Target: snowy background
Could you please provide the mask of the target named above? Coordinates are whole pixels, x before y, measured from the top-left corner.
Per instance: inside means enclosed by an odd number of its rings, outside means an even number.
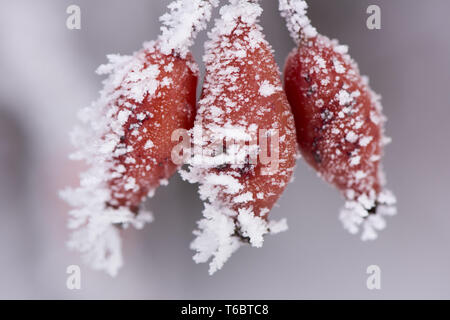
[[[0,0],[0,298],[135,298],[160,299],[321,298],[450,298],[450,132],[448,121],[450,114],[450,2],[446,0],[419,1],[319,0],[310,1],[310,18],[319,31],[350,46],[350,53],[359,63],[362,73],[369,75],[374,89],[383,95],[383,104],[389,119],[386,132],[395,140],[387,149],[384,161],[389,187],[395,191],[399,201],[399,215],[389,219],[387,228],[374,243],[363,243],[343,230],[337,216],[343,202],[336,191],[318,179],[313,171],[300,161],[295,173],[296,181],[290,185],[272,214],[274,218],[288,217],[290,231],[279,235],[267,237],[263,249],[241,248],[214,277],[208,276],[207,265],[194,265],[189,247],[196,220],[201,217],[202,204],[198,199],[195,185],[189,185],[174,175],[169,186],[160,189],[147,205],[156,213],[156,221],[141,231],[127,231],[125,242],[125,265],[116,279],[83,266],[78,254],[67,251],[65,245],[68,235],[66,224],[68,207],[57,197],[57,191],[67,185],[76,186],[82,164],[67,160],[67,155],[71,150],[67,133],[76,122],[76,111],[96,98],[102,79],[93,73],[109,52],[127,54],[139,49],[142,41],[154,39],[158,33],[158,16],[164,12],[168,1],[146,0]],[[283,21],[278,14],[276,0],[262,0],[264,11],[262,22],[280,67],[293,46]],[[69,291],[66,287],[66,266],[78,263],[82,268],[82,290]],[[382,30],[372,32],[365,27],[368,4],[379,4],[382,11]],[[82,8],[82,30],[69,30],[65,27],[66,9],[72,3]],[[366,288],[366,267],[373,264],[380,266],[382,272],[381,291],[371,291]],[[193,51],[200,62],[206,34],[202,32]]]

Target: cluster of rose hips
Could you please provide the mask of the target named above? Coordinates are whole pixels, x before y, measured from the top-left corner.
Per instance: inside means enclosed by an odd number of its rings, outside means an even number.
[[[92,130],[79,145],[84,150],[79,157],[87,160],[95,168],[87,172],[79,189],[66,191],[64,196],[75,205],[73,229],[80,229],[71,244],[85,253],[94,267],[114,273],[121,264],[120,242],[117,238],[118,227],[130,224],[140,226],[151,218],[140,214],[141,203],[180,168],[173,160],[174,149],[180,143],[172,138],[173,132],[180,129],[189,130],[194,147],[208,148],[214,140],[241,139],[255,130],[266,130],[268,138],[276,142],[277,167],[268,173],[265,164],[248,161],[248,154],[244,154],[242,163],[228,163],[226,154],[234,151],[229,147],[209,155],[217,161],[196,155],[186,160],[188,169],[179,171],[185,180],[199,184],[199,195],[205,203],[204,216],[194,233],[197,237],[191,246],[196,252],[195,262],[210,262],[210,273],[214,273],[243,242],[259,248],[262,244],[264,234],[286,230],[285,221],[269,221],[268,214],[291,180],[299,152],[321,177],[341,191],[347,202],[340,217],[347,229],[354,234],[362,227],[362,239],[376,238],[376,231],[384,227],[383,215],[393,214],[395,199],[385,188],[380,163],[385,142],[383,125],[385,121],[378,98],[369,88],[367,79],[361,76],[356,64],[347,53],[347,47],[318,33],[311,25],[306,15],[306,3],[302,0],[280,0],[280,10],[297,45],[287,58],[283,84],[270,45],[265,39],[258,21],[262,9],[257,1],[232,0],[220,10],[221,17],[210,32],[204,59],[206,69],[200,101],[196,99],[198,68],[188,49],[197,33],[205,28],[213,7],[219,5],[217,0],[178,0],[169,5],[170,13],[162,17],[162,34],[157,41],[144,44],[144,48],[130,57],[110,56],[110,63],[101,67],[100,73],[109,74],[100,98],[84,118]],[[263,143],[259,137],[257,145]]]

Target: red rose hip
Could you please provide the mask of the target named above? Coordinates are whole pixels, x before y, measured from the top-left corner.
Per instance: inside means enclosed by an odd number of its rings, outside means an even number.
[[[305,15],[306,7],[305,1],[285,0],[280,2],[280,8],[287,19],[289,28],[298,45],[287,58],[284,75],[284,87],[294,115],[297,129],[297,139],[300,150],[307,163],[313,167],[324,180],[337,187],[348,201],[340,216],[346,228],[354,234],[361,224],[363,229],[362,239],[375,239],[377,229],[382,229],[385,224],[383,215],[393,214],[395,199],[389,191],[383,189],[384,180],[380,162],[383,154],[383,146],[389,140],[383,136],[385,119],[378,96],[370,89],[367,78],[361,76],[357,65],[347,53],[347,47],[316,32]]]
[[[262,33],[262,29],[257,22],[262,10],[258,4],[247,1],[232,0],[231,4],[221,9],[221,17],[210,34],[212,39],[207,43],[205,56],[206,72],[203,90],[193,131],[194,135],[194,157],[191,161],[190,172],[182,174],[191,182],[198,182],[201,198],[206,201],[203,219],[199,222],[192,248],[198,252],[193,259],[197,262],[206,262],[211,258],[210,273],[217,271],[242,242],[249,242],[252,246],[261,247],[264,234],[278,232],[285,228],[284,220],[277,224],[268,220],[268,214],[290,181],[294,169],[296,152],[295,125],[288,101],[283,90],[279,71],[274,59],[271,48]]]

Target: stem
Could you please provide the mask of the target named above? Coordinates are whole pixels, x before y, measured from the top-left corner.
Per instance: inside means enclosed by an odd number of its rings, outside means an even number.
[[[308,4],[303,0],[279,0],[279,9],[282,17],[286,18],[286,24],[292,38],[298,46],[301,42],[314,37],[317,35],[317,31],[311,24],[310,20],[307,16],[307,12]]]
[[[174,53],[179,55],[183,58],[185,58],[198,33],[206,28],[211,16],[212,9],[218,5],[218,0],[176,0],[168,5],[169,12],[160,17],[160,21],[162,22],[161,33],[158,39],[161,51],[165,54],[170,54]]]

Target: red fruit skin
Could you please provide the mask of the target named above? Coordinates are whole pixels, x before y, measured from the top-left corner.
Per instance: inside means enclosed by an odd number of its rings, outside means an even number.
[[[357,66],[348,55],[337,52],[337,44],[320,35],[299,44],[299,48],[294,49],[287,58],[284,76],[286,93],[295,118],[298,144],[301,152],[306,161],[328,182],[336,186],[348,198],[354,199],[361,195],[378,194],[381,190],[381,186],[379,170],[382,147],[383,125],[384,119],[376,98],[360,74]],[[343,106],[339,100],[339,93],[344,89],[347,93],[360,92],[359,96],[344,100]],[[351,131],[355,133],[359,140],[346,139]],[[367,145],[361,142],[363,137],[373,138]],[[358,164],[356,159],[358,155],[360,159]],[[361,173],[367,175],[362,178]]]
[[[256,124],[259,130],[277,128],[281,139],[279,143],[279,168],[272,175],[263,174],[262,170],[268,166],[261,163],[259,159],[256,165],[252,164],[247,165],[243,168],[234,168],[230,166],[222,166],[208,170],[205,174],[222,174],[235,177],[243,187],[240,192],[233,194],[220,192],[218,198],[220,205],[237,212],[241,209],[252,209],[253,214],[267,220],[269,212],[279,198],[290,181],[295,165],[296,160],[295,155],[297,151],[295,135],[295,123],[285,94],[283,90],[279,72],[270,47],[265,41],[259,43],[258,47],[253,50],[248,50],[250,34],[257,26],[248,25],[240,21],[230,35],[222,35],[220,41],[213,43],[212,53],[206,62],[206,74],[200,102],[198,112],[202,119],[203,130],[207,132],[210,126],[227,124],[233,126],[246,126],[247,130],[251,124]],[[259,93],[261,82],[265,79],[281,89],[266,97]],[[224,46],[228,51],[232,48],[246,48],[245,58],[231,57],[224,52]],[[236,79],[229,81],[223,69],[217,68],[218,65],[225,66],[228,70],[235,68],[239,71]],[[235,203],[234,199],[249,192],[254,200],[244,203]],[[209,106],[214,106],[222,110],[222,115],[216,116]],[[235,102],[238,107],[229,108],[228,101]],[[220,94],[216,95],[219,87]],[[258,140],[258,146],[262,143]]]
[[[136,106],[124,127],[125,134],[121,139],[122,146],[134,148],[128,153],[114,158],[115,168],[122,164],[125,168],[125,172],[118,178],[114,178],[109,182],[112,198],[110,205],[114,207],[126,206],[136,213],[140,204],[147,195],[152,193],[159,185],[174,174],[178,167],[171,159],[171,151],[178,142],[171,142],[171,136],[174,130],[179,129],[189,130],[193,125],[196,109],[196,91],[198,78],[197,72],[193,72],[190,66],[194,65],[194,60],[189,53],[185,60],[175,55],[167,55],[160,53],[157,49],[150,51],[144,49],[145,57],[144,70],[152,65],[158,65],[160,73],[157,77],[159,84],[166,77],[171,80],[171,84],[166,86],[159,86],[154,95],[147,94],[142,103],[137,103],[121,97],[117,100],[118,112],[126,109],[125,102],[130,102]],[[132,191],[128,185],[129,178],[133,178],[138,189]],[[136,117],[140,114],[150,112],[151,116],[147,115],[142,121]],[[144,148],[148,140],[152,141],[153,146],[149,148]],[[167,68],[170,64],[173,68]]]

